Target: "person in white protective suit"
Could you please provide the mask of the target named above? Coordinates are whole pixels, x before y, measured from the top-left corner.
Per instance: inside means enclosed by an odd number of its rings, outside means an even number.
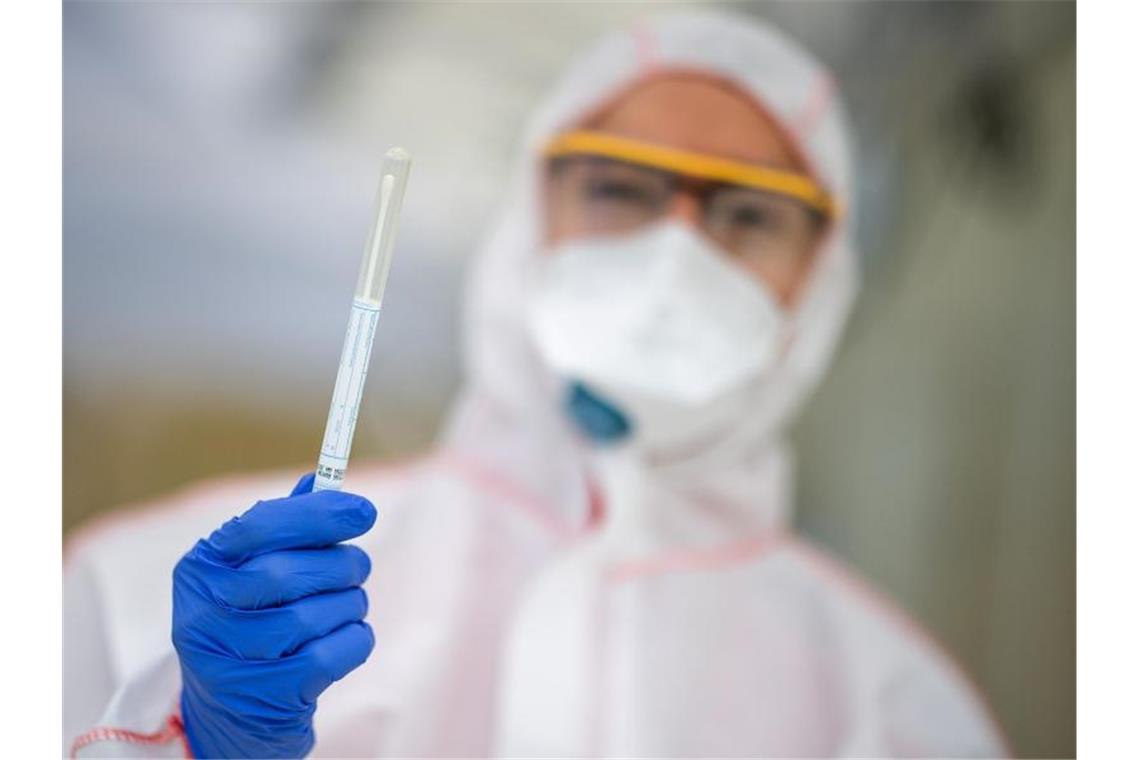
[[[532,120],[502,217],[478,255],[465,312],[467,385],[434,452],[396,467],[355,467],[347,485],[377,506],[376,526],[355,543],[371,556],[368,621],[376,639],[371,658],[319,696],[313,715],[316,756],[1005,756],[1010,752],[979,694],[933,642],[839,565],[789,532],[791,461],[782,432],[827,367],[857,289],[857,264],[849,227],[852,173],[844,116],[831,75],[794,43],[771,29],[732,16],[684,13],[651,18],[605,38],[571,66]],[[194,542],[258,501],[288,494],[297,472],[233,478],[190,489],[151,509],[86,531],[68,546],[65,577],[65,743],[79,756],[179,756],[192,750],[179,701],[183,678],[171,639],[171,571]]]

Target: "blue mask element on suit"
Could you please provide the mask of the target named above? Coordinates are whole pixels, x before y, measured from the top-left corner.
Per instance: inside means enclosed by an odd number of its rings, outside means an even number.
[[[615,444],[629,436],[632,430],[632,426],[626,415],[611,403],[594,392],[578,381],[572,381],[568,384],[564,402],[568,414],[582,433],[597,444]]]

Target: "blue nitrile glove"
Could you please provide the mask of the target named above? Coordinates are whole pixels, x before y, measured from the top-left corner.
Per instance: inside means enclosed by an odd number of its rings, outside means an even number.
[[[366,660],[374,644],[372,629],[363,621],[368,602],[361,585],[370,572],[370,561],[363,549],[338,543],[367,532],[376,520],[376,509],[363,497],[336,491],[311,492],[313,475],[305,475],[288,498],[259,502],[200,541],[180,560],[173,573],[173,642],[180,659],[182,678],[181,710],[190,746],[195,757],[302,757],[314,746],[312,720],[319,694]]]

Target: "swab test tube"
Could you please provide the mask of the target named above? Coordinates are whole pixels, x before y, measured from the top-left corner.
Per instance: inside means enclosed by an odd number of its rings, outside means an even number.
[[[411,157],[404,149],[396,147],[386,151],[383,161],[374,222],[361,264],[318,462],[313,490],[340,490],[344,481],[355,428],[367,375],[373,342],[392,259],[400,212],[410,168]]]

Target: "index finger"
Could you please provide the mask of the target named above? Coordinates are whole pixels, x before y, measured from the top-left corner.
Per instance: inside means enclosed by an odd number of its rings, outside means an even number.
[[[366,498],[348,492],[326,490],[259,502],[243,514],[228,521],[210,535],[206,542],[226,563],[237,565],[254,556],[279,550],[317,548],[331,545],[363,534],[371,528],[376,518],[376,509]]]

